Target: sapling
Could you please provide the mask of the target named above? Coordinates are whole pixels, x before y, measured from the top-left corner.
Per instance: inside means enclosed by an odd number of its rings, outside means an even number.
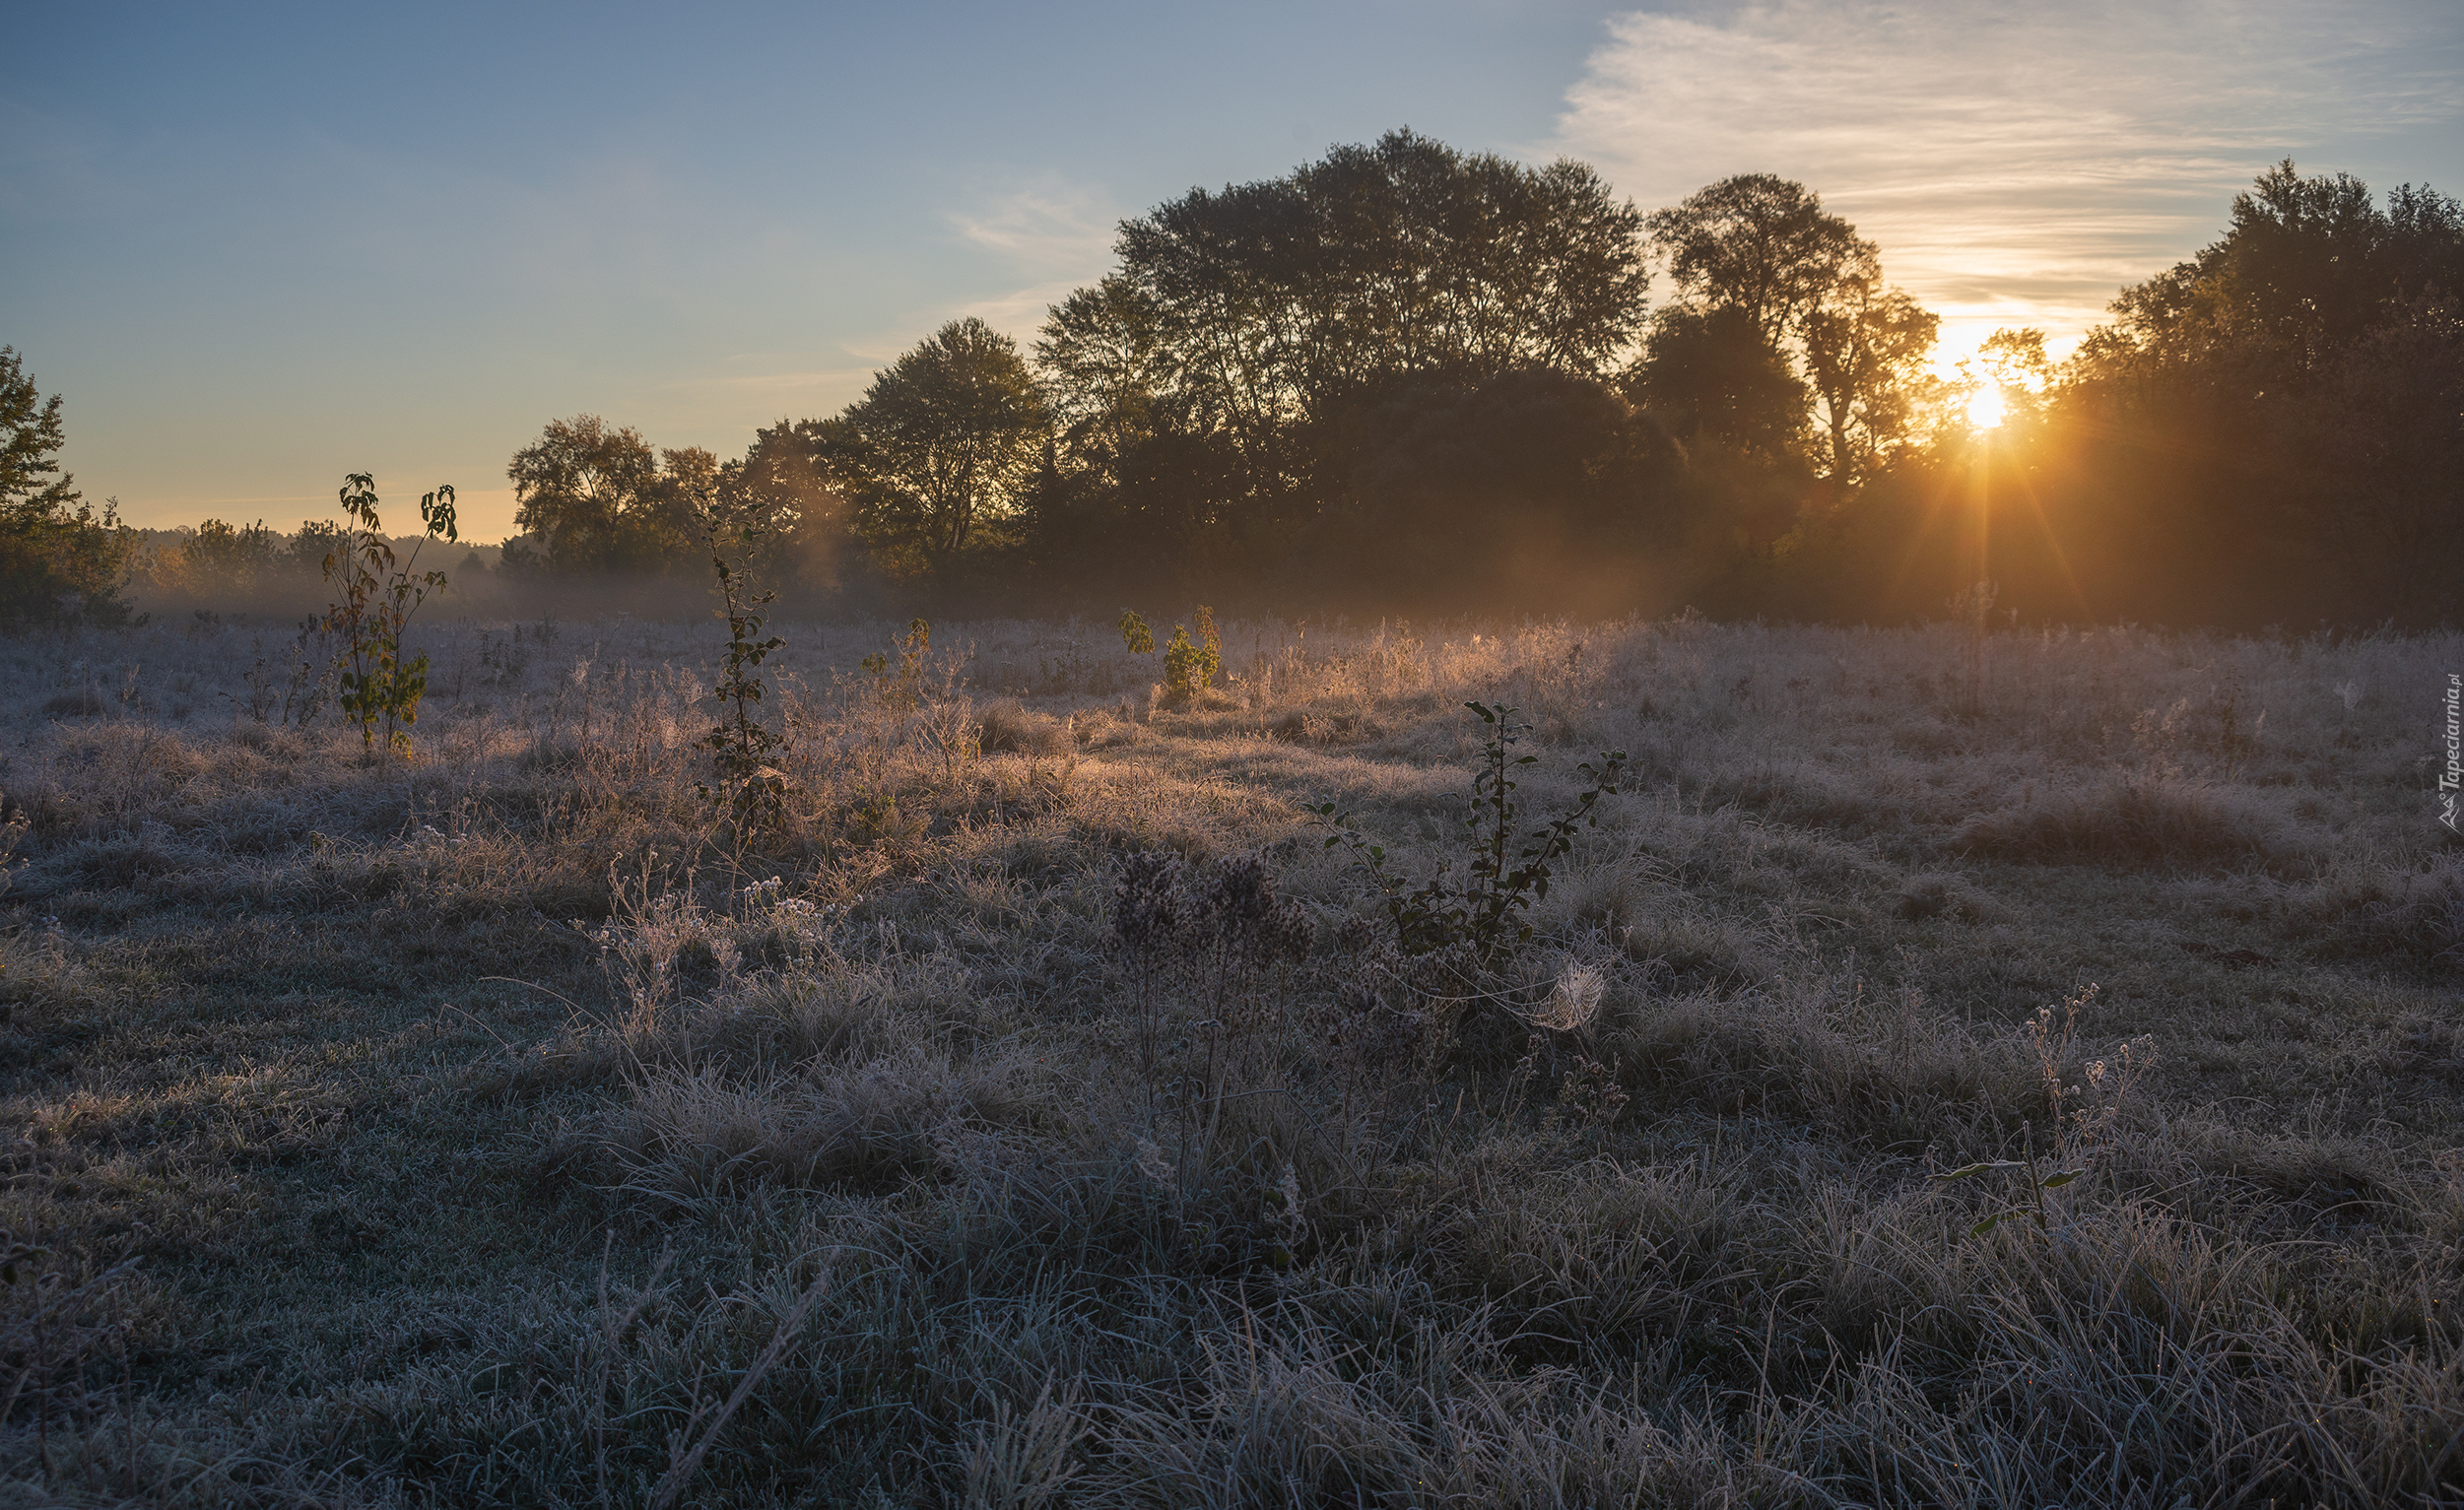
[[[419,555],[429,539],[457,540],[454,489],[447,485],[422,497],[423,533],[409,562],[398,564],[395,551],[380,527],[371,474],[350,474],[338,496],[350,521],[321,564],[325,580],[338,586],[343,597],[330,607],[321,626],[341,639],[338,703],[347,721],[360,728],[365,748],[381,762],[387,754],[409,754],[408,726],[415,723],[427,684],[429,656],[404,659],[401,643],[407,624],[430,591],[442,591],[447,584],[443,571],[415,572]]]
[[[769,521],[754,508],[731,506],[711,492],[695,498],[695,515],[709,553],[730,636],[713,695],[724,716],[698,744],[711,755],[717,784],[701,783],[699,789],[702,799],[730,806],[740,834],[777,821],[789,793],[785,777],[774,763],[785,751],[785,737],[756,717],[756,709],[767,692],[759,669],[769,654],[785,643],[777,634],[760,639],[774,590],[754,591],[749,559],[769,531]],[[729,560],[731,548],[741,559]]]
[[[1520,816],[1511,772],[1539,758],[1510,753],[1531,725],[1515,722],[1515,708],[1470,701],[1464,704],[1488,726],[1483,755],[1463,823],[1469,881],[1460,885],[1450,878],[1451,862],[1444,862],[1421,885],[1412,888],[1390,869],[1385,850],[1361,831],[1353,818],[1328,802],[1307,809],[1337,830],[1325,841],[1328,848],[1347,843],[1379,892],[1402,953],[1423,954],[1467,945],[1483,967],[1492,967],[1533,937],[1528,908],[1547,894],[1555,865],[1569,851],[1578,828],[1596,826],[1595,807],[1602,796],[1615,795],[1628,758],[1624,751],[1603,752],[1598,766],[1585,761],[1578,770],[1592,782],[1569,810],[1514,842]]]

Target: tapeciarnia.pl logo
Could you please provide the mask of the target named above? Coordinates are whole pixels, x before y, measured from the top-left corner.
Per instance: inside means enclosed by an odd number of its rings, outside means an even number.
[[[2443,697],[2444,711],[2443,743],[2446,762],[2437,782],[2442,811],[2440,821],[2452,831],[2464,832],[2459,829],[2459,789],[2464,787],[2464,674],[2450,672]]]

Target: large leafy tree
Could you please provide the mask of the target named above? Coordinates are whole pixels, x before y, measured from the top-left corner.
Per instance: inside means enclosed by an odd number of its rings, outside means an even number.
[[[1820,197],[1798,183],[1767,174],[1745,174],[1708,185],[1678,205],[1652,213],[1646,223],[1654,247],[1663,258],[1685,305],[1700,310],[1735,309],[1774,350],[1802,334],[1806,322],[1832,299],[1841,283],[1874,275],[1879,265],[1876,245],[1857,236],[1852,224],[1822,209]]]
[[[2460,339],[2455,300],[2464,288],[2464,206],[2426,187],[2403,186],[2375,203],[2366,184],[2346,174],[2303,176],[2290,160],[2273,166],[2233,201],[2226,233],[2184,263],[2120,293],[2111,324],[2091,333],[2066,368],[2055,412],[2083,441],[2088,495],[2146,498],[2149,507],[2107,525],[2116,558],[2144,563],[2152,580],[2132,611],[2191,618],[2284,619],[2294,612],[2429,622],[2464,607],[2464,576],[2442,565],[2430,541],[2450,536],[2464,519],[2455,461],[2464,454],[2464,405],[2457,404]]]
[[[1822,305],[1805,316],[1803,338],[1805,365],[1824,438],[1826,470],[1836,492],[1863,482],[1914,434],[1921,407],[1935,385],[1925,367],[1936,339],[1939,319],[1900,290],[1883,290],[1878,275],[1841,280]]]
[[[1532,168],[1493,155],[1468,155],[1409,131],[1392,131],[1370,146],[1342,146],[1285,178],[1188,193],[1121,226],[1116,277],[1055,309],[1046,345],[1083,350],[1099,328],[1105,347],[1139,353],[1138,368],[1191,420],[1258,435],[1296,420],[1314,420],[1358,390],[1433,377],[1474,384],[1518,369],[1596,375],[1639,334],[1648,283],[1638,211],[1615,198],[1593,168],[1568,161]],[[1080,402],[1078,370],[1055,368],[1065,409]]]
[[[1651,240],[1678,290],[1678,300],[1662,313],[1630,388],[1705,429],[1743,438],[1748,448],[1768,454],[1782,435],[1816,435],[1809,459],[1829,478],[1835,498],[1862,482],[1913,437],[1927,379],[1922,371],[1939,322],[1906,295],[1884,285],[1878,248],[1801,184],[1765,173],[1723,179],[1647,218]]]
[[[1082,465],[1113,485],[1122,480],[1124,459],[1167,423],[1163,395],[1173,386],[1172,355],[1165,340],[1162,307],[1154,295],[1125,275],[1115,274],[1054,305],[1032,352],[1044,378],[1060,439]]]
[[[1338,149],[1281,178],[1190,192],[1121,225],[1115,273],[1055,306],[1035,348],[1060,428],[1048,487],[1047,541],[1092,547],[1142,577],[1160,568],[1263,567],[1321,522],[1360,503],[1355,486],[1400,394],[1459,395],[1521,372],[1593,379],[1615,364],[1642,331],[1648,283],[1638,211],[1614,196],[1592,168],[1568,161],[1537,167],[1461,152],[1407,130]]]
[[[775,571],[807,590],[830,592],[844,588],[861,552],[847,491],[832,474],[826,454],[832,434],[844,431],[839,421],[781,421],[758,431],[744,458],[720,468],[720,489],[725,501],[740,515],[763,520],[762,549],[755,558],[756,570]]]
[[[1014,343],[973,316],[949,323],[876,376],[864,395],[820,435],[821,454],[857,500],[859,527],[884,555],[925,567],[940,566],[970,549],[1000,538],[1002,526],[1021,515],[1043,456],[1051,421],[1042,391]]]
[[[2161,391],[2178,400],[2214,393],[2233,402],[2268,396],[2288,398],[2319,377],[2359,342],[2393,319],[2411,301],[2464,294],[2464,205],[2425,187],[2403,186],[2390,194],[2384,211],[2372,203],[2366,184],[2346,174],[2303,177],[2289,159],[2270,169],[2233,200],[2228,231],[2188,261],[2120,293],[2112,306],[2116,319],[2088,338],[2074,375],[2126,402],[2146,402]]]
[[[1700,308],[1681,306],[1664,311],[1653,323],[1641,361],[1627,375],[1623,383],[1630,396],[1692,446],[1709,440],[1756,458],[1775,460],[1791,456],[1799,447],[1808,414],[1808,389],[1784,355],[1765,339],[1746,310],[1731,306]]]
[[[134,546],[132,533],[120,525],[111,503],[99,510],[86,502],[56,459],[65,439],[62,397],[44,398],[14,348],[0,346],[0,622],[20,623],[68,617],[110,623],[125,621],[128,610],[117,598]]]
[[[716,484],[718,462],[699,447],[658,452],[632,427],[612,427],[596,415],[550,422],[539,439],[515,454],[507,470],[517,497],[516,524],[529,539],[508,546],[506,560],[515,570],[662,572],[692,561],[692,495]]]

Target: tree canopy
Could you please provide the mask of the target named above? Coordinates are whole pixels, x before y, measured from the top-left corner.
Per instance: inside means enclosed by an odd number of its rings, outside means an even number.
[[[810,589],[963,597],[973,606],[1100,608],[1175,594],[1444,613],[1700,605],[1717,612],[1896,618],[1929,615],[1981,579],[2031,616],[2221,622],[2392,613],[2412,623],[2464,612],[2464,583],[2439,554],[2464,516],[2464,209],[2432,191],[2272,167],[2232,202],[2224,234],[2192,258],[2119,293],[2111,320],[2057,364],[2039,329],[2000,330],[1948,374],[1935,368],[1938,317],[1885,279],[1882,251],[1805,185],[1763,172],[1726,178],[1645,216],[1580,164],[1519,164],[1398,130],[1261,181],[1189,191],[1122,224],[1106,275],[1053,304],[1029,354],[978,318],[952,320],[880,371],[846,410],[764,427],[740,462],[667,449],[589,416],[555,423],[511,467],[529,539],[506,553],[515,569],[643,570],[681,559],[692,498],[713,495],[762,510],[769,564]],[[1646,303],[1653,268],[1666,270],[1667,303]]]
[[[2081,432],[2081,456],[2110,497],[2164,495],[2166,505],[2138,525],[2140,558],[2184,560],[2182,590],[2198,592],[2207,618],[2246,600],[2331,604],[2338,615],[2378,611],[2417,621],[2464,607],[2464,585],[2430,547],[2464,519],[2464,206],[2426,187],[2402,186],[2375,203],[2366,184],[2346,174],[2304,176],[2287,160],[2234,199],[2227,231],[2190,260],[2121,292],[2111,306],[2116,320],[2089,335],[2067,368],[2061,408]]]
[[[717,485],[718,459],[698,446],[655,452],[636,428],[612,427],[595,415],[549,422],[540,439],[516,453],[507,469],[517,503],[516,523],[528,539],[507,544],[506,563],[513,571],[609,571],[656,575],[692,558],[692,494]]]
[[[1314,420],[1345,395],[1399,379],[1440,376],[1473,384],[1520,368],[1597,374],[1639,334],[1648,281],[1636,210],[1615,199],[1593,168],[1567,160],[1533,168],[1491,155],[1469,155],[1402,129],[1369,146],[1342,146],[1283,178],[1187,193],[1122,225],[1115,246],[1120,271],[1055,308],[1039,350],[1066,415],[1165,406],[1181,427],[1224,427],[1250,438],[1289,422]]]
[[[925,566],[949,561],[1021,513],[1050,427],[1042,390],[1011,340],[972,316],[952,321],[876,376],[866,392],[822,437],[822,453],[856,494],[860,529],[887,551],[909,554]]]
[[[1646,218],[1653,245],[1669,269],[1679,299],[1662,313],[1630,389],[1661,398],[1684,423],[1764,455],[1778,455],[1792,441],[1814,440],[1806,454],[1829,480],[1834,503],[1916,438],[1931,390],[1926,369],[1939,322],[1906,294],[1884,285],[1879,248],[1801,184],[1765,173],[1724,178]]]

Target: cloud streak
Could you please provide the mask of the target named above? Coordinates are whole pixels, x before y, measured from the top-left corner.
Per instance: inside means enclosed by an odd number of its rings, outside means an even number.
[[[957,315],[978,317],[1026,345],[1032,342],[1050,308],[1076,289],[1100,279],[1109,262],[1121,213],[1097,191],[1057,181],[1005,193],[978,209],[952,216],[952,222],[964,240],[995,256],[1009,276],[1025,282],[1005,292],[959,304]]]
[[[1646,208],[1669,203],[1727,174],[1762,170],[1803,180],[1882,246],[1887,274],[1945,316],[1945,352],[1965,351],[1998,325],[2040,324],[2063,346],[2098,319],[2119,286],[2141,280],[2214,238],[2231,197],[2268,163],[2334,143],[2451,134],[2459,109],[2458,28],[2445,5],[2378,3],[2082,4],[2025,9],[1973,0],[1840,4],[1785,3],[1619,17],[1568,97],[1552,149],[1592,161]]]
[[[1093,190],[1055,185],[1006,193],[981,208],[952,217],[962,238],[1030,266],[1072,270],[1107,259],[1119,217]]]

